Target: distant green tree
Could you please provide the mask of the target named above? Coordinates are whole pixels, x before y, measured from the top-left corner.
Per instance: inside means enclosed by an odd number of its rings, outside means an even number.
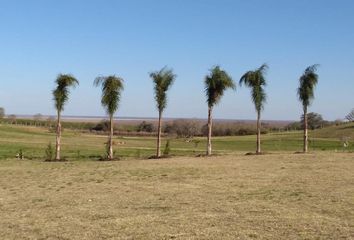
[[[91,130],[98,131],[103,131],[105,132],[110,130],[110,122],[106,120],[103,120],[101,121],[91,128]]]
[[[318,75],[316,72],[319,65],[315,64],[306,68],[299,80],[299,86],[297,90],[298,97],[301,103],[302,103],[304,120],[303,128],[304,130],[304,135],[303,152],[306,153],[308,152],[308,116],[307,111],[308,113],[308,108],[314,98],[314,89],[318,82]]]
[[[193,137],[197,135],[201,135],[201,126],[202,126],[200,122],[193,120],[181,119],[177,119],[167,124],[164,129],[164,132],[171,135],[177,135],[177,137],[193,138]]]
[[[216,66],[210,70],[210,74],[205,77],[204,86],[205,84],[205,91],[207,99],[208,109],[208,127],[207,146],[207,150],[206,154],[211,156],[212,150],[212,146],[211,142],[212,134],[212,115],[213,107],[220,102],[221,98],[226,90],[230,88],[233,89],[237,89],[231,77],[227,73],[227,72],[221,69],[220,66]]]
[[[69,97],[69,88],[72,87],[76,87],[79,83],[77,79],[73,76],[69,74],[59,74],[55,81],[56,85],[56,87],[53,91],[53,98],[55,103],[55,107],[57,111],[57,124],[56,135],[57,133],[56,140],[56,147],[55,160],[60,160],[61,140],[61,113],[64,109],[64,104],[68,101]]]
[[[38,113],[39,114],[35,114],[33,117],[33,119],[35,123],[35,125],[40,124],[40,123],[43,118],[42,114]]]
[[[154,125],[151,123],[149,123],[145,121],[141,122],[137,127],[137,131],[140,132],[149,132],[149,133],[154,131]]]
[[[33,118],[35,121],[39,121],[43,119],[43,115],[39,113],[38,113],[34,115]]]
[[[101,86],[102,92],[101,103],[104,108],[106,108],[106,111],[109,116],[110,128],[109,137],[107,146],[108,157],[107,155],[108,160],[112,160],[114,158],[113,145],[113,117],[115,112],[117,111],[121,96],[121,93],[124,88],[123,84],[124,80],[118,76],[112,75],[105,77],[97,77],[94,82],[94,86]]]
[[[11,124],[16,124],[17,122],[17,116],[14,114],[10,114],[9,116],[8,114],[8,119],[9,119]]]
[[[159,115],[158,125],[157,144],[156,156],[159,157],[161,156],[161,138],[162,118],[162,114],[167,105],[167,92],[172,85],[176,77],[177,76],[173,73],[172,69],[168,69],[165,67],[158,71],[150,73],[150,77],[152,78],[154,85],[155,98]]]
[[[321,127],[326,125],[329,123],[323,119],[322,115],[321,115],[317,113],[311,112],[307,114],[307,123],[308,129],[314,130],[315,129],[321,128]],[[300,120],[301,126],[304,126],[305,123],[304,122],[305,117],[304,114],[301,117],[301,122]]]
[[[301,122],[297,121],[296,122],[292,122],[285,126],[284,128],[287,130],[298,130],[302,129],[302,127]]]
[[[251,95],[253,103],[254,103],[257,114],[257,146],[256,153],[259,154],[261,153],[261,144],[260,140],[261,136],[261,112],[264,108],[264,106],[266,102],[266,94],[264,88],[266,84],[265,74],[268,68],[267,64],[263,64],[262,66],[255,70],[246,72],[241,78],[239,82],[240,86],[243,84],[250,88],[251,88]]]

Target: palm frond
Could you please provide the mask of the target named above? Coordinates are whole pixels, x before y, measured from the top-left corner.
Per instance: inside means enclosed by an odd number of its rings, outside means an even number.
[[[53,101],[54,99],[56,109],[60,112],[64,110],[64,106],[67,101],[68,101],[69,95],[69,88],[71,87],[75,88],[79,83],[78,81],[73,75],[69,74],[59,74],[55,81],[55,82],[57,86],[53,91]]]
[[[264,106],[266,102],[267,97],[265,92],[264,87],[267,83],[266,82],[265,76],[267,69],[268,71],[268,64],[264,64],[259,67],[259,68],[252,71],[247,72],[240,78],[239,82],[240,86],[244,85],[247,87],[251,88],[251,94],[252,100],[255,106],[257,113],[260,113],[264,108]]]
[[[167,69],[169,68],[165,67],[160,70],[155,72],[150,73],[150,77],[152,78],[154,85],[155,98],[157,106],[157,108],[159,112],[163,112],[167,105],[167,92],[172,85],[176,77],[176,75],[174,74],[172,69]]]
[[[117,111],[121,96],[121,93],[124,88],[123,84],[124,80],[121,78],[117,76],[113,75],[109,76],[103,76],[97,77],[94,81],[94,86],[99,87],[97,86],[101,86],[102,93],[101,98],[101,103],[104,108],[105,108],[108,115],[113,116],[116,111]]]
[[[217,66],[213,68],[212,67],[210,74],[205,77],[205,92],[207,99],[208,106],[211,107],[218,103],[223,95],[225,90],[229,88],[234,89],[236,89],[236,85],[234,83],[232,79],[227,73],[227,72],[223,70],[218,66]]]
[[[318,82],[318,75],[316,72],[319,65],[315,64],[306,68],[299,80],[299,87],[297,90],[297,94],[300,101],[301,101],[304,108],[310,106],[311,103],[314,98],[314,90]]]
[[[269,66],[265,63],[263,64],[259,67],[257,71],[263,74],[264,76],[269,68]]]

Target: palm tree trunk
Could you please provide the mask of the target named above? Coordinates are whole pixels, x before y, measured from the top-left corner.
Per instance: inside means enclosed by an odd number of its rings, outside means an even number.
[[[207,154],[208,156],[211,155],[212,151],[211,139],[212,137],[212,107],[209,107],[208,110],[208,129],[207,146]]]
[[[162,113],[163,112],[159,111],[158,129],[157,140],[157,149],[156,156],[159,158],[161,155],[161,134],[162,118]]]
[[[261,153],[261,144],[260,140],[261,136],[261,125],[260,116],[260,112],[258,112],[257,115],[257,148],[256,153],[259,154]]]
[[[59,110],[57,113],[57,121],[56,138],[56,153],[55,160],[60,160],[61,141],[61,118]]]
[[[308,122],[307,111],[307,107],[304,107],[304,137],[303,152],[306,153],[308,152]]]
[[[109,144],[108,159],[111,160],[114,158],[113,153],[113,127],[114,123],[113,122],[113,115],[110,115],[110,130],[108,144]]]

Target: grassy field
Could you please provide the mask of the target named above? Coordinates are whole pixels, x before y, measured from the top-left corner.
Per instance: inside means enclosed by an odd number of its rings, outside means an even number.
[[[43,159],[45,155],[45,150],[50,141],[54,146],[55,140],[55,133],[49,131],[45,128],[8,125],[0,125],[0,158],[12,158],[22,149],[25,158],[36,159]],[[70,160],[85,159],[97,159],[104,154],[107,137],[103,135],[97,135],[70,130],[64,130],[62,141],[62,155]],[[339,151],[343,151],[342,144],[340,138],[344,136],[349,137],[351,142],[347,151],[354,151],[354,124],[347,124],[347,125],[331,127],[314,131],[310,131],[310,151],[320,151],[324,150]],[[114,138],[116,154],[122,158],[145,158],[154,154],[156,142],[155,138],[149,137],[125,137],[119,136]],[[293,152],[302,150],[302,131],[297,132],[288,132],[267,134],[262,137],[262,149],[267,152]],[[240,137],[213,137],[213,144],[214,153],[220,154],[231,153],[242,153],[255,151],[256,136],[242,136]],[[204,153],[206,144],[205,138],[196,138],[191,141],[184,139],[171,139],[170,145],[171,149],[171,155],[182,156],[193,156]],[[166,139],[164,139],[163,146],[164,146]]]
[[[281,153],[257,156],[247,156],[235,154],[204,158],[200,157],[180,157],[156,160],[136,160],[132,159],[112,162],[86,161],[74,161],[59,163],[50,163],[37,160],[23,160],[9,159],[0,161],[0,239],[354,239],[354,153],[318,152],[314,154],[299,154]]]

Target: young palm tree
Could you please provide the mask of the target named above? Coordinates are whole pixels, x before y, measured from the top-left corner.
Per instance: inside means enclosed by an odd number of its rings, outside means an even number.
[[[318,74],[316,74],[317,67],[320,65],[316,64],[306,68],[299,80],[300,84],[299,88],[297,90],[298,97],[301,102],[303,107],[304,117],[304,135],[303,152],[307,154],[308,148],[308,121],[307,110],[311,103],[314,98],[314,89],[317,84],[318,80]]]
[[[176,77],[176,76],[171,69],[168,69],[165,67],[158,71],[150,73],[150,77],[151,77],[154,83],[155,99],[157,104],[157,108],[159,113],[158,127],[157,142],[157,149],[156,156],[159,157],[161,156],[161,136],[162,118],[162,114],[167,105],[167,92],[168,90],[172,85]]]
[[[109,115],[110,129],[108,140],[108,154],[107,158],[110,160],[114,159],[113,152],[113,117],[115,112],[117,111],[121,95],[121,92],[124,88],[123,83],[123,79],[117,76],[113,75],[112,76],[102,77],[97,77],[94,81],[94,86],[101,86],[102,90],[101,104],[105,108],[108,115]]]
[[[79,83],[77,79],[73,76],[69,74],[59,74],[55,82],[57,86],[53,91],[53,95],[55,104],[55,107],[57,111],[57,118],[56,139],[56,149],[55,160],[60,160],[61,140],[61,113],[64,109],[64,104],[68,101],[69,97],[69,88],[72,87],[76,87]]]
[[[261,153],[261,145],[260,141],[261,127],[261,112],[264,108],[264,105],[266,101],[266,94],[263,87],[267,85],[266,84],[265,74],[268,67],[265,63],[262,66],[255,70],[246,72],[241,78],[239,82],[240,86],[243,84],[250,88],[251,88],[251,94],[253,103],[254,103],[257,114],[257,146],[256,153],[259,154]]]
[[[210,74],[205,77],[205,91],[207,99],[208,109],[208,125],[207,148],[207,155],[211,155],[212,151],[211,139],[212,135],[212,111],[214,106],[219,103],[220,100],[223,95],[225,90],[229,88],[236,89],[236,87],[231,77],[227,73],[227,72],[223,70],[218,66],[216,66],[210,70]]]

